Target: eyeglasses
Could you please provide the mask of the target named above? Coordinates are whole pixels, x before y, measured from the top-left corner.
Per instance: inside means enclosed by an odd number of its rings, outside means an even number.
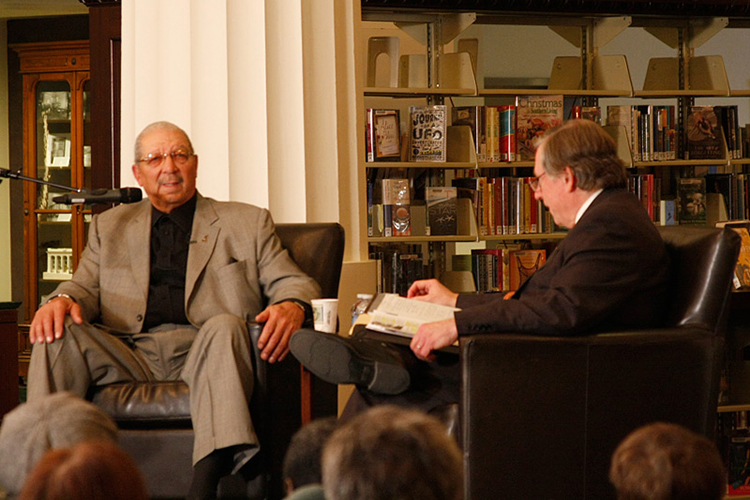
[[[529,179],[529,184],[530,188],[534,191],[538,191],[540,187],[539,183],[542,177],[543,177],[548,174],[545,172],[540,175]]]
[[[150,167],[156,168],[160,166],[167,157],[171,157],[174,164],[181,166],[186,164],[191,157],[195,155],[194,153],[188,152],[183,149],[179,149],[169,153],[151,153],[138,160],[139,163],[145,163]]]

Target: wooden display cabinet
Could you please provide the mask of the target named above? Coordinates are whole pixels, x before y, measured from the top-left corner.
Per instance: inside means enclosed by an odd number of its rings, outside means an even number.
[[[18,54],[23,81],[23,117],[24,175],[71,188],[91,188],[91,148],[89,40],[64,42],[17,44],[10,47]],[[66,205],[55,202],[53,198],[70,192],[61,188],[26,181],[24,185],[24,247],[25,317],[31,318],[42,300],[54,290],[61,281],[71,278],[85,244],[87,228],[92,216],[90,210],[81,205]]]

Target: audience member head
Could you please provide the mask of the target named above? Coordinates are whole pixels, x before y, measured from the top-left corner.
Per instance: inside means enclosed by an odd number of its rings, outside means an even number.
[[[323,484],[327,500],[388,500],[396,498],[403,500],[456,500],[461,498],[463,489],[461,453],[455,441],[449,436],[445,427],[436,419],[422,412],[387,405],[378,406],[358,415],[335,431],[325,446],[323,456]]]
[[[23,404],[6,414],[0,428],[0,483],[7,493],[17,495],[22,489],[27,477],[44,454],[51,449],[68,448],[81,442],[94,440],[112,443],[117,443],[117,428],[114,422],[101,410],[92,404],[67,392],[59,392]]]
[[[338,421],[334,416],[311,421],[296,432],[292,438],[284,459],[283,468],[283,473],[287,494],[291,493],[293,490],[309,484],[322,484],[321,462],[323,447],[338,425]]]
[[[49,450],[42,458],[29,476],[18,500],[66,500],[76,498],[91,500],[148,500],[148,494],[140,472],[131,458],[114,443],[90,441],[77,444],[71,448]]]
[[[723,498],[727,488],[727,477],[721,457],[714,443],[705,437],[676,424],[662,423],[654,423],[635,430],[623,440],[613,454],[610,472],[610,479],[617,491],[619,500],[719,500]]]
[[[541,141],[536,154],[540,155],[545,172],[554,177],[558,176],[566,167],[570,167],[576,177],[577,187],[585,191],[594,191],[604,188],[622,188],[627,186],[627,175],[623,164],[617,154],[617,148],[613,139],[601,126],[590,120],[577,119],[567,121],[562,125],[548,131]]]

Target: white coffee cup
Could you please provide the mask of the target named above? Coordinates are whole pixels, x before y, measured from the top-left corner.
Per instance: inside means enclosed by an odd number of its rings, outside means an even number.
[[[336,333],[337,329],[338,309],[338,299],[327,298],[329,299],[314,299],[311,301],[314,318],[314,329],[318,331],[329,333]]]

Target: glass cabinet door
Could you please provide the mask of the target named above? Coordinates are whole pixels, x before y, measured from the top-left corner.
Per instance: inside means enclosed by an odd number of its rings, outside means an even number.
[[[56,185],[34,184],[30,189],[30,207],[33,211],[29,230],[36,256],[30,257],[29,270],[36,277],[33,307],[44,300],[63,280],[70,280],[84,246],[88,225],[92,217],[90,208],[80,205],[69,205],[54,199],[75,189],[91,187],[90,136],[90,85],[88,72],[73,73],[41,75],[35,86],[34,96],[35,112],[34,136],[36,156],[35,169],[30,174],[41,180]]]

